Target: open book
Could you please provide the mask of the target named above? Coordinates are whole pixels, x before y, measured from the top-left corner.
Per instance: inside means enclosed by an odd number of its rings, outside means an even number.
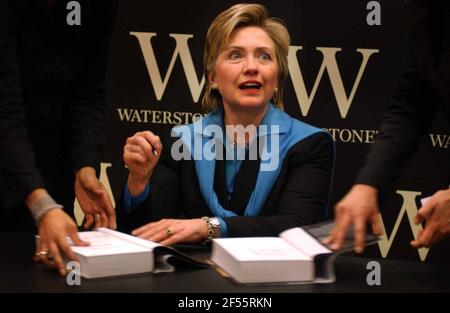
[[[284,231],[277,237],[228,238],[218,239],[213,239],[212,262],[214,263],[234,280],[239,283],[288,283],[309,282],[322,283],[335,282],[334,261],[338,254],[334,253],[320,242],[328,235],[333,225],[332,221],[301,228],[297,227]],[[353,247],[353,239],[349,230],[343,249],[339,253],[347,251]],[[367,235],[366,244],[374,243],[378,239],[374,236]]]
[[[172,258],[176,258],[178,262],[183,262],[200,267],[210,267],[208,263],[190,257],[173,248],[159,244],[106,228],[99,228],[95,231],[79,232],[79,237],[83,240],[89,242],[90,246],[83,247],[79,246],[71,246],[80,263],[81,276],[87,278],[93,278],[151,272],[167,272],[174,271],[175,267],[169,263]]]

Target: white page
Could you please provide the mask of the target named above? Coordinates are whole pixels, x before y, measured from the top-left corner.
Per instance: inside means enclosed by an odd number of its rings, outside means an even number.
[[[147,240],[140,238],[124,233],[113,230],[106,228],[101,227],[96,230],[103,233],[104,233],[117,238],[120,239],[124,240],[137,245],[141,246],[150,250],[152,250],[156,247],[161,246],[161,245],[152,241]]]
[[[149,251],[148,249],[138,245],[132,243],[109,235],[102,232],[96,231],[89,231],[85,232],[80,232],[79,236],[82,240],[90,243],[90,246],[72,246],[72,250],[75,252],[85,256],[97,256],[117,254],[124,254]]]
[[[253,238],[234,238],[214,239],[215,243],[223,247],[239,261],[269,261],[292,260],[311,260],[308,256],[293,247],[282,239],[277,237],[255,237]]]
[[[316,255],[321,254],[327,253],[331,253],[333,252],[321,244],[313,237],[307,232],[301,228],[297,227],[284,231],[279,236],[285,240],[293,246],[312,258]]]

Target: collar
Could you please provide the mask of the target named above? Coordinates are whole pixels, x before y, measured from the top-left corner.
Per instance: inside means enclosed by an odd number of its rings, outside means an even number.
[[[258,128],[258,136],[264,136],[274,134],[283,134],[288,132],[290,128],[290,124],[287,120],[288,118],[284,112],[277,108],[272,104],[272,103],[268,103],[268,108]],[[217,127],[221,127],[221,125],[224,125],[224,121],[223,116],[224,116],[223,109],[218,110],[220,111],[213,112],[202,118],[194,123],[194,133],[198,135],[202,135],[204,137],[209,137],[211,138],[217,136]]]

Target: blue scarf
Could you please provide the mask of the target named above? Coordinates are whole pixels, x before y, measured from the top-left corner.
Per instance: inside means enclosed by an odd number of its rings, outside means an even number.
[[[255,189],[252,193],[248,202],[244,215],[247,216],[255,216],[259,215],[266,200],[280,172],[287,153],[292,146],[310,136],[319,132],[324,132],[323,130],[297,120],[291,117],[271,104],[270,104],[260,124],[258,131],[259,140],[265,140],[265,147],[262,151],[260,169],[257,179]],[[177,126],[172,129],[173,134],[181,139],[185,147],[189,149],[190,156],[194,161],[196,171],[202,195],[214,216],[221,217],[228,217],[237,216],[234,212],[224,209],[220,204],[214,189],[215,159],[209,160],[202,155],[206,145],[206,151],[216,139],[216,148],[223,144],[222,141],[225,136],[225,132],[220,137],[213,129],[224,125],[222,111],[211,113],[191,124],[187,125]],[[268,151],[268,147],[271,147],[271,141],[274,135],[279,137],[278,163],[276,167],[270,166],[270,156],[278,151]],[[202,159],[197,159],[200,155]],[[262,170],[264,165],[266,170]]]

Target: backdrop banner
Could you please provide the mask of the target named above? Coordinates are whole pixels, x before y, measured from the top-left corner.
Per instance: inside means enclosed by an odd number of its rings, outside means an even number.
[[[411,13],[404,1],[326,0],[305,1],[301,0],[257,1],[267,6],[271,15],[285,20],[291,35],[291,45],[289,55],[289,75],[285,84],[285,111],[293,117],[329,131],[336,142],[336,167],[330,212],[331,218],[334,205],[349,189],[375,138],[390,97],[396,90],[402,68],[407,33],[411,26]],[[189,123],[202,116],[201,101],[205,83],[202,66],[203,45],[208,26],[218,13],[238,2],[197,0],[181,1],[168,0],[164,1],[127,0],[120,2],[111,50],[107,86],[107,118],[102,163],[101,179],[117,201],[122,193],[126,179],[126,171],[122,158],[123,148],[126,138],[138,131],[149,130],[163,136],[175,125]],[[363,256],[426,261],[442,261],[450,259],[450,246],[448,240],[429,249],[414,250],[409,244],[422,227],[413,224],[413,218],[420,205],[420,199],[448,186],[448,146],[450,141],[446,122],[440,113],[429,134],[424,137],[417,152],[408,163],[394,187],[388,200],[381,208],[382,220],[386,235],[374,246],[368,249]]]

